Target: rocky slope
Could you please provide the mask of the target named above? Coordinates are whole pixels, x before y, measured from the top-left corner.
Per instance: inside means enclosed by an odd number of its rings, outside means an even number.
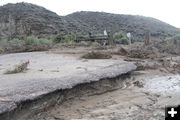
[[[125,15],[114,14],[99,12],[78,12],[65,16],[58,16],[57,14],[50,11],[42,7],[27,3],[19,3],[15,4],[8,4],[0,7],[0,39],[24,38],[24,36],[28,36],[33,35],[41,37],[45,37],[62,32],[69,33],[76,33],[87,34],[88,32],[97,33],[102,33],[104,29],[106,29],[114,33],[115,32],[122,31],[126,33],[131,32],[136,40],[140,40],[144,38],[144,34],[147,32],[151,33],[153,37],[158,38],[162,38],[173,35],[180,32],[180,30],[168,24],[153,18],[145,17],[141,16]]]
[[[7,38],[7,37],[10,39],[17,37],[24,37],[24,35],[30,35],[45,36],[47,35],[59,33],[61,31],[67,31],[63,27],[64,22],[61,17],[54,13],[42,7],[27,3],[19,3],[17,4],[8,4],[4,6],[0,7],[0,39]]]
[[[128,15],[113,14],[100,12],[89,12],[81,11],[83,12],[78,12],[65,16],[65,18],[69,19],[74,22],[78,30],[81,29],[83,29],[85,33],[86,32],[91,31],[95,33],[103,32],[104,28],[105,29],[109,31],[116,32],[122,31],[126,33],[129,32],[133,34],[137,40],[143,38],[145,33],[148,32],[150,32],[153,37],[160,38],[171,36],[180,31],[176,28],[170,25],[159,20],[153,18],[140,16]]]

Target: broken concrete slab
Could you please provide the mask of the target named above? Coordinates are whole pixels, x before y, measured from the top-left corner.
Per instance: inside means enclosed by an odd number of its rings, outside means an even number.
[[[23,101],[36,99],[38,97],[52,92],[57,90],[64,89],[69,89],[79,84],[85,83],[89,83],[93,81],[97,81],[101,79],[108,78],[113,78],[122,74],[130,72],[136,69],[136,67],[133,62],[128,62],[116,60],[109,60],[111,59],[106,60],[100,59],[102,60],[85,60],[70,56],[56,54],[43,52],[33,52],[31,53],[20,53],[4,55],[0,55],[0,65],[1,63],[0,70],[0,114],[7,111],[10,111],[16,108],[18,103]],[[3,72],[11,68],[22,61],[26,61],[29,60],[30,64],[28,67],[28,71],[24,73],[10,74],[7,75]]]

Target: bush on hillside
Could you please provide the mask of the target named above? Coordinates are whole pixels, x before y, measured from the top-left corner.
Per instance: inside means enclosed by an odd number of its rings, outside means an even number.
[[[156,42],[155,41],[154,46],[159,49],[160,52],[173,54],[180,55],[180,34],[179,34],[175,35],[175,36],[171,38],[167,38],[162,40],[160,42]]]
[[[175,44],[179,44],[180,46],[180,34],[176,34],[172,39],[173,43]]]
[[[120,32],[116,33],[113,35],[115,43],[120,44],[126,44],[124,45],[130,44],[128,42],[128,38],[122,33],[124,32]]]
[[[26,38],[25,41],[25,45],[37,45],[35,46],[40,45],[48,46],[52,45],[52,41],[45,38],[40,38],[40,39],[34,36],[30,36]]]
[[[25,41],[25,45],[38,45],[39,43],[39,39],[37,37],[33,36],[30,36],[26,38]]]

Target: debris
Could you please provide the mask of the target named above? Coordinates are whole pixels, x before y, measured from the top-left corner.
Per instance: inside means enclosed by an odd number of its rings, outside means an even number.
[[[136,71],[137,69],[137,71],[141,70],[145,70],[145,66],[143,65],[141,64],[143,63],[137,62],[135,64],[137,67]]]
[[[124,83],[126,84],[126,87],[128,87],[132,84],[129,82]]]
[[[108,54],[100,52],[98,52],[92,51],[82,56],[81,58],[90,59],[108,59],[112,58],[112,56]]]
[[[129,51],[126,49],[122,47],[118,50],[118,54],[120,55],[124,55],[125,56],[129,54]]]
[[[136,86],[140,88],[144,87],[142,82],[136,81],[132,83],[135,85],[133,86]]]
[[[27,67],[29,64],[30,63],[29,60],[28,61],[15,66],[15,68],[11,70],[7,70],[4,74],[13,74],[23,72],[27,70]]]
[[[129,57],[134,58],[140,58],[144,59],[151,58],[152,59],[157,57],[158,51],[156,48],[148,46],[144,46],[140,47],[136,47],[131,49],[128,55]]]

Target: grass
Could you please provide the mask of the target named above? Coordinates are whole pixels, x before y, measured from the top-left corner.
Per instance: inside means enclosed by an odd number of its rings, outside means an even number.
[[[20,64],[15,66],[13,69],[9,70],[8,70],[3,74],[12,74],[19,73],[23,72],[27,70],[27,66],[29,65],[29,61],[25,62],[24,62]]]

